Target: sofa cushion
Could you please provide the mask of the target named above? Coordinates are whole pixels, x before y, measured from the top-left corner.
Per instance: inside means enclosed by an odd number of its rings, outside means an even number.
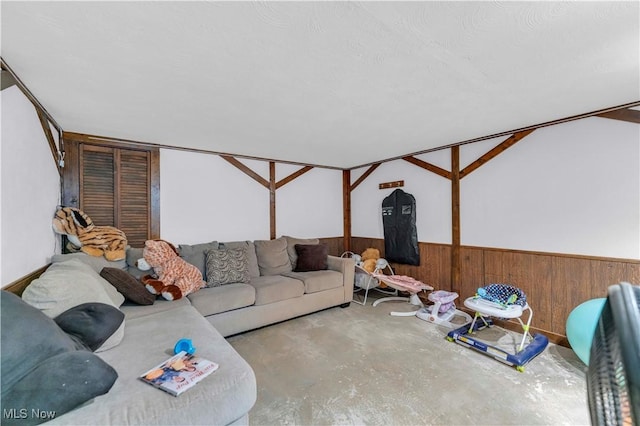
[[[295,272],[302,272],[324,270],[328,269],[328,250],[326,244],[317,244],[313,245],[301,244],[296,244],[295,247],[298,257],[296,264]]]
[[[55,323],[64,331],[82,344],[86,348],[92,351],[98,351],[120,327],[124,320],[124,314],[118,309],[110,305],[99,303],[85,303],[72,308],[66,311],[54,318]]]
[[[248,283],[250,279],[247,260],[247,248],[223,248],[221,249],[211,250],[207,251],[206,258],[207,280],[207,287],[213,287],[235,283]]]
[[[175,309],[185,306],[189,306],[192,304],[187,296],[174,301],[169,301],[163,298],[158,298],[153,305],[143,305],[133,304],[130,302],[125,302],[120,309],[125,315],[125,320],[129,322],[129,320]]]
[[[287,242],[287,251],[293,271],[294,269],[295,271],[297,262],[298,255],[295,248],[295,244],[319,244],[319,239],[315,238],[308,238],[306,239],[287,236],[282,236]]]
[[[304,293],[304,285],[302,281],[288,277],[277,275],[272,276],[264,276],[252,279],[251,284],[255,289],[255,305],[264,305],[280,301],[297,297],[301,297]]]
[[[46,425],[166,425],[231,424],[249,412],[256,399],[256,381],[252,369],[247,363],[207,320],[191,306],[185,304],[176,308],[132,319],[127,318],[127,335],[115,351],[108,351],[99,355],[118,372],[119,377],[110,392],[92,404],[87,404],[51,421]],[[221,365],[217,371],[177,398],[137,379],[140,375],[169,358],[177,340],[186,337],[191,338],[197,354]],[[132,306],[137,310],[154,310],[160,301],[151,306]],[[168,304],[177,304],[180,300]]]
[[[324,270],[320,271],[296,272],[285,273],[285,276],[299,280],[304,282],[305,290],[305,294],[314,293],[331,289],[343,286],[343,274],[339,272],[331,270]]]
[[[23,293],[22,297],[24,301],[41,310],[48,316],[52,318],[73,307],[88,302],[96,302],[110,304],[117,308],[124,302],[124,297],[110,284],[89,266],[78,259],[70,259],[63,262],[54,263],[38,278],[32,281]],[[113,293],[108,293],[107,288],[111,288]]]
[[[193,305],[202,316],[207,316],[216,314],[253,305],[255,301],[256,292],[254,287],[248,284],[236,283],[222,286],[202,289],[187,296]]]
[[[246,248],[247,254],[247,264],[250,277],[256,277],[260,276],[260,272],[257,258],[255,244],[251,241],[235,241],[231,242],[223,242],[219,243],[219,248]]]
[[[116,288],[127,300],[142,305],[152,305],[157,298],[147,290],[142,282],[137,279],[127,271],[113,268],[103,268],[100,275]]]
[[[282,237],[274,240],[258,240],[254,242],[256,249],[258,264],[260,272],[260,276],[269,276],[278,275],[283,273],[292,271],[291,263],[287,251],[287,242],[285,238]]]
[[[13,294],[6,291],[1,291],[1,377],[2,385],[1,404],[4,412],[25,410],[27,418],[14,417],[13,419],[3,416],[2,424],[35,424],[45,421],[32,415],[32,410],[40,410],[46,412],[54,412],[56,417],[60,416],[86,401],[108,392],[116,380],[117,374],[113,368],[94,354],[86,350],[79,350],[76,342],[70,337],[51,319]]]
[[[179,245],[178,250],[179,254],[184,260],[198,268],[202,274],[204,280],[207,281],[206,272],[206,252],[211,249],[218,249],[218,241],[211,241],[213,242],[190,245]]]

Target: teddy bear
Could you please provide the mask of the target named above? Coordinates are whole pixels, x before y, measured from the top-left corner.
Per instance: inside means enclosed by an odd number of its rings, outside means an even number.
[[[126,255],[127,238],[124,232],[117,228],[110,226],[96,226],[88,215],[80,209],[72,207],[59,206],[52,221],[52,225],[55,232],[62,235],[66,235],[71,246],[70,249],[76,251],[79,249],[83,252],[91,256],[103,256],[110,261],[115,261],[124,259]]]
[[[361,255],[362,268],[368,272],[373,273],[376,268],[376,263],[380,256],[380,250],[373,248],[367,248]]]
[[[149,274],[142,276],[141,281],[149,292],[156,295],[160,295],[167,300],[177,300],[204,287],[206,284],[200,271],[197,267],[188,263],[180,257],[175,247],[167,241],[161,240],[146,240],[143,252],[143,260],[153,269],[155,276]],[[139,261],[138,265],[144,267],[143,262]]]

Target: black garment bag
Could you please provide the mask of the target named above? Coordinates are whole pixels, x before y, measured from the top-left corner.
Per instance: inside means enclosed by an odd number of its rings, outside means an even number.
[[[385,248],[385,259],[390,262],[412,265],[420,265],[420,258],[416,225],[416,203],[414,197],[400,189],[396,189],[382,201],[382,215],[384,232]]]

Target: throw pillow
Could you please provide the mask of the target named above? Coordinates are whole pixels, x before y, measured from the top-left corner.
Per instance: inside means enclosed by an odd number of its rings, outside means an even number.
[[[89,266],[77,259],[71,259],[66,261],[52,264],[41,276],[33,281],[25,290],[22,295],[22,300],[43,311],[44,314],[52,318],[73,307],[88,302],[96,302],[109,304],[117,308],[124,302],[124,297],[110,284]],[[116,296],[111,296],[106,290],[106,286],[112,288]],[[117,295],[117,302],[113,300]]]
[[[302,272],[324,270],[328,269],[328,247],[324,244],[311,244],[313,245],[296,244],[295,247],[298,257],[295,272]]]
[[[280,275],[284,273],[292,271],[291,263],[287,251],[287,242],[285,238],[281,237],[273,240],[258,240],[254,242],[255,246],[259,269],[261,276],[265,276]]]
[[[287,236],[283,236],[287,242],[287,251],[293,270],[297,269],[296,268],[296,264],[298,256],[295,247],[296,244],[319,244],[319,239],[315,238],[307,239],[298,238]]]
[[[234,241],[232,242],[220,242],[218,248],[246,248],[247,252],[247,260],[249,273],[251,277],[260,277],[260,272],[257,259],[255,246],[252,241]]]
[[[206,256],[207,278],[207,287],[215,287],[227,284],[236,283],[248,283],[250,280],[247,258],[247,252],[245,248],[240,248],[236,249],[225,249],[209,250]]]
[[[77,259],[92,267],[98,273],[105,267],[111,267],[121,269],[126,269],[127,265],[126,260],[124,259],[116,261],[109,261],[103,256],[97,257],[88,255],[82,252],[76,253],[56,254],[51,257],[51,263],[63,262],[70,259]]]
[[[148,291],[142,283],[126,271],[114,268],[103,268],[99,274],[118,290],[127,300],[140,305],[152,305],[155,300],[155,296]]]
[[[96,351],[119,329],[124,320],[124,313],[110,305],[99,303],[87,303],[74,307],[54,318],[55,323],[65,332],[91,351]]]
[[[29,417],[33,410],[52,411],[58,416],[95,397],[107,393],[117,378],[115,370],[99,357],[86,350],[79,350],[76,342],[70,337],[51,319],[13,294],[6,291],[1,291],[0,310],[2,325],[0,343],[1,376],[2,386],[0,403],[4,411],[14,410],[19,413],[24,409]],[[31,417],[25,419],[17,417],[13,419],[3,417],[2,424],[37,424],[47,420]]]
[[[190,245],[179,245],[178,250],[180,256],[187,262],[197,267],[202,274],[204,280],[206,281],[206,251],[213,249],[218,249],[218,241],[211,241],[213,242]]]

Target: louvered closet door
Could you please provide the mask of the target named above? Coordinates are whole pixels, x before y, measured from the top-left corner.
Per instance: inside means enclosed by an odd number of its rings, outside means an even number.
[[[133,247],[142,247],[146,239],[153,238],[150,224],[151,202],[150,180],[151,152],[98,146],[87,144],[79,144],[79,207],[91,217],[96,225],[114,226],[125,232],[129,244]]]

